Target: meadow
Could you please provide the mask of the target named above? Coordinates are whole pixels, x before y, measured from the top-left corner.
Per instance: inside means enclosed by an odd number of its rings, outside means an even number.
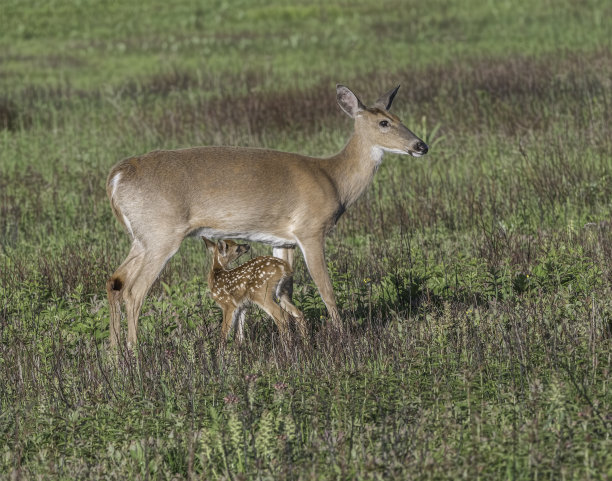
[[[296,479],[417,479],[612,480],[612,114],[612,4],[603,0],[526,1],[368,0],[345,2],[145,0],[140,3],[84,0],[2,0],[0,20],[0,479]],[[132,355],[121,349],[118,363],[109,350],[106,280],[127,254],[130,239],[113,217],[105,191],[106,175],[117,160],[156,149],[208,145],[258,146],[322,156],[338,152],[351,135],[352,124],[335,103],[335,83],[347,84],[367,104],[396,84],[402,84],[392,109],[431,149],[420,159],[387,154],[369,190],[342,218],[327,242],[327,259],[346,330],[336,332],[298,253],[294,299],[313,329],[308,344],[283,346],[272,321],[253,308],[248,314],[245,345],[230,344],[224,355],[218,352],[221,313],[207,293],[206,276],[211,261],[200,239],[187,239],[148,294],[140,320],[140,343]],[[269,247],[253,244],[252,255],[269,254]]]

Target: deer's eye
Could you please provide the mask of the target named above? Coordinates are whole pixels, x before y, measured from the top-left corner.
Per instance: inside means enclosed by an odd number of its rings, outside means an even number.
[[[387,120],[383,120],[379,122],[379,126],[384,127],[384,128],[389,127],[389,122]]]

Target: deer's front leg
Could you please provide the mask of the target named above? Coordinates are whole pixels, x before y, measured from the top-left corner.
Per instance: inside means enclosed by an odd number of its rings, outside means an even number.
[[[293,267],[294,257],[295,251],[295,247],[287,248],[277,247],[273,247],[273,256],[281,259],[287,262],[292,269]]]
[[[329,314],[336,325],[340,326],[340,318],[336,304],[335,297],[325,260],[324,245],[324,239],[307,239],[299,242],[309,272],[327,308]]]
[[[283,260],[287,262],[292,269],[293,269],[294,258],[295,254],[295,247],[287,248],[273,247],[273,256]],[[286,280],[284,287],[284,291],[290,300],[292,299],[293,289],[293,278]]]

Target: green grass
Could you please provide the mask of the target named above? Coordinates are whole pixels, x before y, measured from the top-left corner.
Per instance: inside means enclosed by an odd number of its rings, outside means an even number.
[[[612,182],[610,5],[606,2],[353,2],[349,5],[248,2],[147,2],[135,6],[116,2],[2,2],[0,18],[0,479],[612,479],[612,393],[610,386],[612,323]],[[367,103],[397,83],[403,84],[393,109],[432,149],[422,160],[387,155],[370,189],[344,216],[328,241],[328,262],[347,331],[340,335],[327,324],[322,302],[298,255],[294,299],[313,327],[309,346],[282,347],[272,321],[254,310],[248,313],[246,346],[231,346],[224,357],[217,352],[221,313],[208,296],[205,280],[209,261],[201,242],[187,239],[153,288],[142,309],[139,350],[114,362],[108,350],[108,307],[103,285],[128,252],[129,241],[111,214],[104,187],[109,168],[120,158],[154,149],[206,144],[253,145],[325,156],[340,149],[351,133],[351,123],[335,105],[334,83],[347,83]],[[255,255],[270,249],[254,245]]]
[[[388,0],[381,3],[365,0],[343,5],[319,1],[304,5],[287,2],[167,2],[152,0],[139,4],[104,1],[60,1],[25,4],[17,0],[4,1],[0,43],[4,73],[0,83],[12,87],[24,81],[39,85],[70,83],[79,88],[104,87],[121,84],[130,79],[142,80],[159,71],[183,68],[204,75],[214,72],[224,83],[228,76],[239,76],[247,72],[264,72],[268,82],[261,87],[277,89],[281,84],[308,86],[321,77],[351,78],[377,70],[392,72],[402,68],[419,69],[426,65],[443,63],[456,58],[472,58],[486,55],[539,54],[565,50],[582,51],[610,45],[608,19],[612,13],[611,7],[603,1],[521,2],[452,2],[441,0],[425,3]]]

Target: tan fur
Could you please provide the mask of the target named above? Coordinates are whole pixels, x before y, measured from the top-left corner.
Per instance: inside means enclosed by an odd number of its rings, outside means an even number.
[[[283,260],[269,256],[257,257],[231,270],[226,269],[228,265],[248,250],[248,246],[239,244],[229,240],[221,241],[215,243],[203,238],[213,256],[213,260],[208,278],[208,283],[212,297],[223,311],[223,320],[220,339],[225,342],[233,324],[238,323],[238,339],[241,343],[244,338],[243,332],[244,310],[248,301],[257,304],[273,318],[282,336],[288,336],[288,320],[291,315],[296,321],[302,338],[306,337],[306,323],[303,315],[290,300],[284,287],[293,279],[293,272],[288,263]],[[278,305],[274,300],[278,297]]]
[[[300,246],[308,269],[333,319],[339,321],[335,299],[325,260],[324,247],[325,237],[343,213],[366,189],[380,163],[384,149],[416,156],[426,153],[426,145],[387,110],[397,90],[393,90],[382,96],[372,108],[366,108],[348,88],[340,85],[336,87],[338,102],[344,111],[355,120],[355,131],[345,147],[337,154],[328,158],[316,158],[298,154],[262,149],[231,147],[199,147],[169,151],[156,151],[122,160],[112,168],[107,181],[107,190],[114,214],[127,229],[133,243],[127,258],[106,283],[111,307],[111,345],[116,345],[119,339],[120,300],[126,303],[128,326],[128,346],[136,342],[137,321],[144,297],[165,264],[178,249],[183,239],[189,235],[204,235],[215,238],[238,238],[263,242],[285,250]],[[380,127],[382,119],[390,122],[387,127]]]

